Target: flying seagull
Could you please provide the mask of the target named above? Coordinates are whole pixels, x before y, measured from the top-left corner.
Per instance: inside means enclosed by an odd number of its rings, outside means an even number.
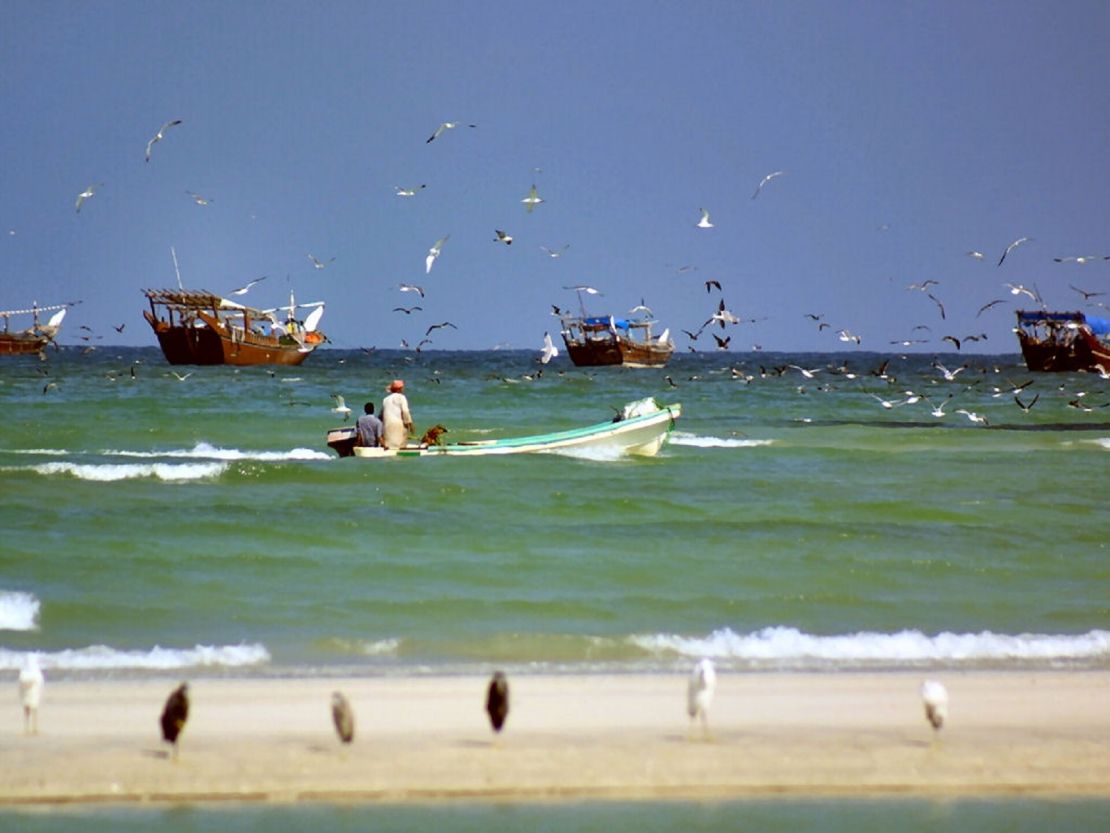
[[[441,328],[449,327],[458,330],[457,326],[452,323],[448,321],[444,321],[444,322],[433,324],[428,327],[425,334],[426,337],[429,336],[432,331]]]
[[[1073,285],[1069,284],[1069,288],[1083,296],[1084,301],[1090,300],[1093,297],[1098,297],[1106,294],[1105,292],[1087,291]]]
[[[1000,258],[997,265],[1001,266],[1003,262],[1011,251],[1021,244],[1030,240],[1028,237],[1022,237],[1017,239],[1008,245]]]
[[[211,201],[199,194],[186,190],[185,193],[192,198],[195,203],[201,206],[207,206]]]
[[[33,735],[38,734],[38,711],[42,696],[45,680],[36,656],[32,654],[27,659],[24,666],[19,673],[18,684],[20,699],[24,714],[24,733]]]
[[[338,735],[342,743],[349,744],[353,741],[355,722],[354,713],[347,698],[340,692],[336,691],[332,694],[331,703],[333,721]]]
[[[430,143],[436,139],[447,130],[460,126],[460,122],[443,122],[436,128],[434,132],[426,141],[426,143]],[[471,128],[478,127],[474,124],[468,124],[467,126]]]
[[[687,696],[687,712],[692,722],[700,719],[703,735],[708,736],[708,711],[714,696],[716,685],[716,674],[712,661],[707,658],[703,658],[697,662],[688,681]]]
[[[1005,283],[1004,286],[1009,287],[1011,295],[1015,295],[1024,294],[1031,298],[1032,300],[1037,301],[1039,300],[1036,293],[1020,284],[1016,284]]]
[[[307,256],[313,264],[316,269],[324,269],[329,264],[335,261],[336,257],[332,257],[326,261],[322,261],[310,253]]]
[[[437,240],[429,250],[426,259],[426,273],[430,273],[433,265],[436,260],[440,255],[443,247],[450,235],[447,235]]]
[[[243,286],[231,291],[231,294],[240,296],[246,294],[253,286],[266,279],[265,275],[250,281]]]
[[[981,306],[977,312],[975,317],[977,318],[985,311],[1000,303],[1004,303],[1006,299],[995,299]]]
[[[761,180],[751,198],[754,199],[759,196],[764,186],[773,179],[786,173],[780,170],[765,175]]]
[[[403,283],[398,285],[398,289],[403,292],[417,292],[422,299],[425,295],[423,287],[416,285]]]
[[[949,698],[947,690],[941,682],[934,680],[926,680],[921,687],[921,695],[925,710],[926,719],[934,729],[934,739],[937,733],[942,727],[947,718]]]
[[[577,292],[585,292],[591,295],[603,295],[600,291],[593,287],[586,285],[577,285],[573,286],[563,286],[563,289],[568,290],[573,290]]]
[[[410,197],[415,196],[418,191],[427,188],[426,184],[422,184],[414,187],[407,187],[395,186],[395,194],[399,197]]]
[[[76,197],[76,211],[80,212],[83,202],[94,195],[96,189],[103,186],[104,183],[96,183],[89,186]]]
[[[509,711],[509,685],[505,673],[496,670],[492,677],[487,690],[486,709],[494,732],[498,733],[502,730]]]
[[[331,409],[333,413],[342,415],[345,421],[348,419],[352,409],[346,405],[344,397],[339,394],[331,394],[336,404],[335,407]]]
[[[969,257],[976,260],[983,260],[985,257],[984,253],[976,250],[971,250],[965,253]]]
[[[540,247],[551,259],[557,259],[563,255],[569,247],[570,244],[566,244],[559,249],[553,249],[541,245]]]
[[[1074,262],[1081,265],[1102,260],[1110,260],[1110,256],[1067,256],[1065,257],[1054,257],[1054,261],[1059,263]]]
[[[147,143],[145,157],[145,161],[150,162],[152,151],[153,146],[164,138],[167,130],[182,123],[182,119],[174,119],[163,124],[153,138]]]
[[[406,314],[410,314],[415,311],[423,311],[422,307],[418,305],[415,305],[411,307],[395,307],[390,311],[398,311],[402,312]]]
[[[531,213],[537,205],[538,205],[545,201],[539,197],[536,185],[532,184],[529,193],[521,201],[526,207],[527,212]]]
[[[513,240],[512,236],[500,229],[495,229],[495,236],[494,241],[506,244],[507,245],[511,245]]]
[[[177,761],[178,753],[178,740],[187,720],[189,708],[188,685],[184,682],[168,696],[161,716],[160,722],[163,738],[166,742],[173,744],[173,759]]]
[[[710,215],[708,210],[704,208],[700,208],[701,214],[700,220],[696,223],[696,227],[701,228],[713,228],[714,224],[710,220]]]
[[[540,359],[541,363],[546,364],[553,358],[559,355],[558,348],[554,345],[549,332],[545,332],[544,337],[542,350]]]

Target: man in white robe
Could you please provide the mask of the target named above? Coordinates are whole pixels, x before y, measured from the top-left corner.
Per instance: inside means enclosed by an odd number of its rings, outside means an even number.
[[[381,419],[383,426],[382,446],[391,449],[403,447],[413,430],[413,423],[407,399],[404,393],[404,382],[400,380],[393,380],[387,388],[388,394],[383,399],[381,407]]]

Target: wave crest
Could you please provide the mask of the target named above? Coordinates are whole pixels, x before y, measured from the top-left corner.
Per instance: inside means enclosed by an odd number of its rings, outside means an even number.
[[[104,645],[95,645],[77,649],[66,649],[54,652],[23,652],[0,649],[0,670],[12,670],[22,668],[26,657],[33,653],[43,669],[88,670],[168,670],[193,667],[240,667],[264,664],[270,661],[270,654],[262,644],[240,644],[224,646],[211,646],[197,645],[190,649],[174,649],[157,646],[147,651],[114,649]]]

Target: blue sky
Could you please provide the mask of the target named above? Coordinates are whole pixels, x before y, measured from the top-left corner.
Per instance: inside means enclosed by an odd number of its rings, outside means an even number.
[[[1053,257],[1110,254],[1110,3],[1062,2],[403,3],[7,2],[0,37],[0,75],[7,118],[0,134],[0,308],[82,300],[67,320],[61,343],[75,343],[82,323],[116,344],[153,345],[140,290],[176,285],[170,247],[175,246],[185,286],[225,293],[260,275],[269,276],[241,300],[268,308],[288,299],[328,302],[321,326],[337,347],[397,347],[403,338],[415,344],[433,322],[455,323],[432,333],[433,349],[539,348],[545,330],[558,330],[550,305],[577,306],[567,285],[587,283],[602,291],[590,311],[622,313],[643,299],[683,349],[720,300],[703,282],[719,280],[728,309],[751,322],[728,328],[732,350],[888,350],[899,339],[928,339],[913,351],[951,351],[943,336],[988,335],[966,352],[1016,352],[1012,309],[1031,303],[1002,284],[1035,285],[1050,308],[1084,308],[1077,288],[1110,292],[1110,262],[1054,263]],[[143,162],[146,144],[165,120],[183,119]],[[425,286],[422,312],[393,312],[416,301],[399,283]],[[423,263],[429,246],[451,235],[429,275]],[[528,214],[521,202],[534,182],[545,202]],[[477,124],[425,140],[446,120]],[[77,213],[75,198],[90,183],[104,183]],[[393,186],[428,185],[412,198],[396,197]],[[702,206],[710,211],[714,229],[696,229]],[[947,315],[925,293],[905,287],[926,281]],[[860,336],[861,345],[837,340],[840,327]],[[751,199],[762,176],[786,171]],[[511,247],[494,242],[494,228],[513,235]],[[1031,237],[996,266],[1007,244]],[[830,327],[820,331],[806,313],[821,314]],[[556,260],[540,249],[567,246]],[[307,255],[335,261],[315,269]],[[707,334],[693,346],[713,350]],[[975,317],[994,298],[1006,301]]]

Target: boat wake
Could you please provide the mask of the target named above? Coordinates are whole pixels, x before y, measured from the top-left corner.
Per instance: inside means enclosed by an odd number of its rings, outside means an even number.
[[[41,603],[35,596],[29,593],[17,591],[0,591],[0,630],[17,631],[33,631],[38,629],[38,618],[41,608]]]
[[[704,448],[742,448],[767,446],[772,445],[775,441],[770,439],[723,438],[713,437],[705,437],[683,432],[676,431],[671,433],[668,441],[670,445],[690,446]]]
[[[185,482],[214,479],[224,473],[230,465],[226,462],[188,463],[182,464],[160,463],[134,464],[80,464],[68,462],[49,462],[31,466],[22,470],[29,470],[45,476],[63,475],[86,481],[103,482],[151,478],[167,482]]]
[[[43,669],[90,671],[103,670],[144,670],[157,671],[199,667],[221,667],[234,668],[260,665],[270,662],[270,654],[262,644],[241,644],[222,646],[208,646],[200,645],[186,649],[173,649],[156,646],[149,650],[120,650],[101,645],[55,651],[17,651],[0,649],[0,670],[14,670],[22,668],[27,657],[33,654]]]

